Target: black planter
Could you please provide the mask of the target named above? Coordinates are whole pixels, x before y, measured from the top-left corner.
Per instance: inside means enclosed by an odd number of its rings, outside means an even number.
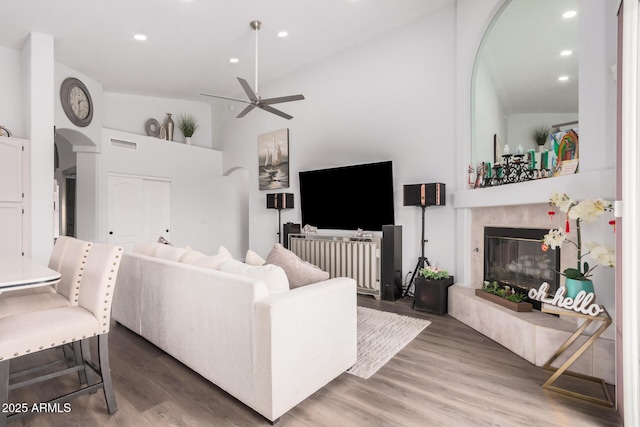
[[[415,287],[413,309],[442,315],[447,313],[448,291],[448,287],[454,283],[453,275],[446,279],[428,279],[418,275],[415,281]]]

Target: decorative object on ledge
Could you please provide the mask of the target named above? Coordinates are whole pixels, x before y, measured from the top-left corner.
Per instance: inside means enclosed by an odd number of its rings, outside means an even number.
[[[448,300],[448,287],[453,285],[454,277],[449,275],[447,271],[428,266],[420,270],[420,274],[415,281],[415,289],[412,307],[417,310],[443,315],[447,313],[448,308],[447,304]]]
[[[281,209],[290,209],[294,207],[293,197],[293,193],[271,193],[267,194],[266,205],[267,209],[278,209],[278,242],[282,243],[281,229],[282,225],[281,218]]]
[[[174,122],[172,118],[172,114],[171,113],[167,113],[167,117],[165,121],[166,135],[166,139],[170,141],[173,141],[174,131]]]
[[[614,406],[606,385],[603,379],[568,371],[568,369],[597,339],[612,323],[611,317],[606,310],[596,315],[585,314],[561,309],[544,305],[541,311],[552,314],[568,316],[580,318],[585,320],[567,341],[562,344],[545,364],[543,368],[555,373],[541,386],[545,389],[610,407]],[[605,397],[604,399],[569,390],[553,385],[562,374],[584,379],[601,385]],[[571,346],[587,329],[590,324],[595,321],[602,322],[596,331],[591,334],[585,342],[576,349],[562,365],[558,369],[550,365],[566,352],[567,352]]]
[[[546,304],[550,304],[568,310],[572,310],[576,312],[591,316],[597,316],[606,311],[604,307],[593,303],[595,296],[592,292],[587,292],[582,290],[573,298],[564,296],[567,290],[565,287],[560,287],[552,297],[548,297],[549,284],[544,282],[538,290],[534,289],[530,289],[528,293],[529,298]]]
[[[554,250],[566,241],[577,248],[576,268],[567,268],[561,273],[565,278],[588,283],[582,283],[587,287],[580,287],[573,281],[568,282],[566,297],[575,299],[580,291],[593,292],[593,285],[589,278],[594,268],[582,259],[587,255],[596,260],[598,264],[610,267],[615,267],[615,253],[613,248],[607,245],[601,245],[596,242],[588,242],[584,243],[589,252],[583,253],[581,234],[581,225],[583,221],[589,223],[594,221],[607,211],[612,211],[612,203],[599,198],[593,199],[585,199],[579,202],[575,201],[566,194],[553,192],[549,201],[551,209],[548,213],[553,217],[556,207],[566,215],[564,232],[560,229],[551,229],[544,237],[542,244],[543,252],[550,248]],[[575,220],[575,240],[569,240],[567,237],[571,230],[570,220]]]
[[[535,142],[538,146],[538,151],[540,152],[544,151],[544,146],[549,138],[551,130],[549,126],[544,125],[540,125],[535,127],[532,132],[532,136]]]
[[[145,124],[145,129],[148,136],[155,137],[159,137],[160,133],[160,129],[161,127],[158,121],[154,118],[149,118]]]
[[[187,145],[191,145],[191,138],[197,129],[198,127],[198,123],[196,117],[192,114],[181,114],[178,120],[178,127],[183,134],[185,138],[185,142]]]
[[[532,312],[532,304],[524,301],[526,295],[520,293],[516,293],[513,289],[508,286],[500,287],[496,281],[490,282],[484,281],[482,289],[475,289],[475,295],[501,306],[517,312]]]
[[[404,289],[403,296],[406,296],[414,282],[419,269],[431,265],[425,255],[425,212],[427,206],[445,206],[446,202],[446,185],[443,183],[432,183],[428,184],[412,184],[403,186],[403,206],[420,206],[422,210],[421,247],[421,253],[406,289]]]

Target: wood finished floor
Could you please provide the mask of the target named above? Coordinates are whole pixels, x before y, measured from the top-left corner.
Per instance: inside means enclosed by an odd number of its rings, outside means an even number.
[[[412,310],[408,299],[394,302],[376,301],[370,297],[358,296],[359,305],[428,319],[433,323],[367,381],[345,373],[280,418],[279,427],[322,426],[622,426],[615,410],[541,389],[549,373],[531,364],[449,316],[433,315]],[[269,426],[265,419],[151,344],[120,325],[114,325],[110,334],[110,350],[113,380],[119,409],[115,415],[108,416],[102,392],[72,400],[70,413],[37,414],[12,422],[9,427],[27,426]],[[77,384],[74,376],[11,392],[10,399],[15,402],[35,402],[48,399]],[[584,381],[571,385],[578,391],[586,391]],[[53,355],[31,355],[31,357],[49,358]]]

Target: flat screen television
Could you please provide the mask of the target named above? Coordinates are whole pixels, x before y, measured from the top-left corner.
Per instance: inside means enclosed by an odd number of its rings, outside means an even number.
[[[381,231],[383,225],[394,224],[394,205],[392,161],[385,161],[376,163],[362,164],[325,169],[305,171],[299,172],[300,202],[303,226],[308,224],[321,229],[354,230],[361,229],[367,231]]]

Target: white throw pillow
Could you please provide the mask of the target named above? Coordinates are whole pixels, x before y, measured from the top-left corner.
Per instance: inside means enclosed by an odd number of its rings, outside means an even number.
[[[329,273],[322,270],[318,267],[303,260],[295,254],[278,243],[276,243],[267,257],[266,264],[272,264],[281,267],[285,272],[290,284],[291,289],[310,284],[326,280],[330,277]]]
[[[265,264],[265,259],[263,259],[260,255],[255,252],[251,250],[248,250],[245,257],[245,263],[251,265],[256,266],[260,266]]]
[[[192,264],[207,257],[208,256],[203,253],[195,250],[189,250],[184,254],[180,260],[180,262],[188,264]]]
[[[224,246],[220,246],[219,250],[217,255],[210,256],[206,256],[202,258],[196,260],[191,264],[195,265],[208,268],[219,270],[221,263],[233,259],[231,254]]]
[[[220,266],[221,271],[240,275],[260,280],[265,282],[270,293],[272,295],[288,291],[289,289],[289,283],[286,275],[283,269],[275,265],[254,266],[235,260],[229,260],[222,263]]]
[[[165,246],[161,244],[154,242],[138,242],[134,244],[133,253],[149,256],[153,256],[158,246]]]
[[[154,256],[159,258],[177,262],[181,261],[180,260],[187,251],[186,249],[172,246],[164,244],[159,244],[154,252]]]

